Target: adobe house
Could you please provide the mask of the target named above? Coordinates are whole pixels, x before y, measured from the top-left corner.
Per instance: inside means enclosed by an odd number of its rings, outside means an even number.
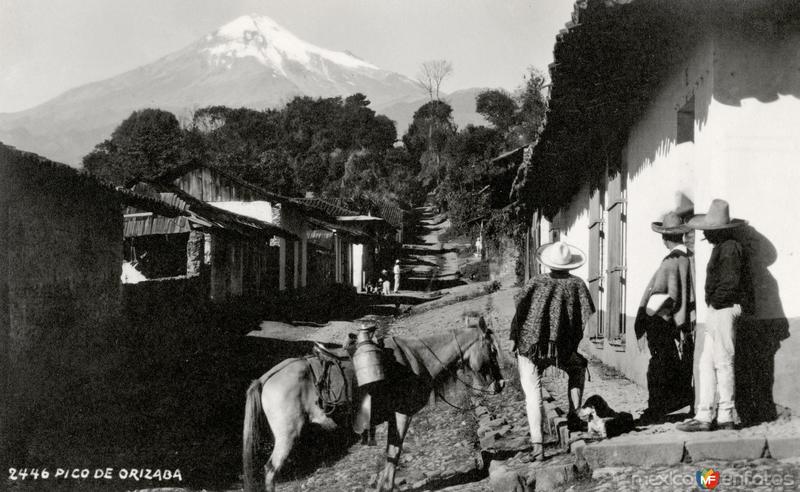
[[[359,291],[363,290],[367,283],[376,279],[381,242],[380,238],[388,236],[397,237],[397,228],[381,217],[360,214],[330,201],[310,196],[294,200],[304,208],[311,223],[318,228],[310,234],[321,255],[331,254],[334,265],[332,271],[334,281],[354,286]],[[326,272],[319,261],[315,261],[315,270],[320,270],[316,275],[323,275],[320,281],[324,282],[330,272]],[[382,211],[398,213],[390,207],[383,206]],[[402,211],[399,216],[402,223]]]
[[[310,229],[300,208],[290,198],[264,190],[214,167],[201,164],[189,164],[169,171],[156,179],[161,182],[170,183],[197,199],[219,208],[236,214],[253,218],[280,228],[288,234],[277,234],[276,245],[278,249],[278,289],[304,287],[307,283],[307,243],[306,232]]]
[[[238,214],[197,199],[173,185],[151,181],[141,181],[132,188],[136,193],[152,197],[181,210],[182,216],[171,218],[129,207],[124,216],[125,260],[135,267],[141,278],[152,279],[177,278],[199,278],[204,293],[212,300],[223,301],[236,296],[263,297],[280,289],[280,239],[291,241],[296,240],[296,236],[269,222]],[[123,273],[123,281],[130,282]]]
[[[532,247],[559,237],[586,250],[589,262],[575,273],[587,281],[600,311],[586,335],[585,350],[620,370],[639,384],[646,385],[647,351],[639,352],[632,326],[645,285],[666,252],[659,236],[649,225],[677,207],[703,214],[714,197],[729,201],[732,215],[751,221],[740,235],[748,255],[755,293],[755,314],[744,320],[737,336],[737,411],[745,422],[775,418],[773,401],[800,412],[800,304],[795,301],[800,295],[800,245],[796,228],[800,219],[795,193],[800,171],[800,5],[793,1],[583,0],[576,3],[572,20],[557,37],[550,73],[552,82],[547,122],[517,191],[531,208]],[[706,312],[703,289],[710,246],[689,236],[689,247],[696,252],[697,322],[697,359],[701,350]]]
[[[360,287],[364,276],[361,270],[372,266],[372,248],[365,245],[374,243],[375,233],[392,228],[384,221],[374,217],[363,220],[353,220],[357,213],[318,198],[292,198],[273,193],[238,178],[215,167],[201,164],[189,164],[169,171],[157,178],[155,182],[168,183],[197,200],[226,212],[255,220],[263,228],[269,229],[274,236],[266,250],[269,257],[273,247],[277,252],[278,290],[302,287],[310,284],[344,283]],[[311,238],[318,240],[316,244],[308,245]],[[272,265],[271,255],[266,261]],[[331,239],[328,249],[328,235]]]
[[[82,378],[91,378],[105,368],[102,357],[95,349],[95,343],[110,327],[117,326],[121,312],[121,276],[123,248],[123,205],[131,205],[174,218],[181,212],[165,204],[121,190],[70,167],[0,144],[0,393],[4,402],[0,408],[0,452],[26,453],[24,443],[41,409],[53,408],[60,392]]]

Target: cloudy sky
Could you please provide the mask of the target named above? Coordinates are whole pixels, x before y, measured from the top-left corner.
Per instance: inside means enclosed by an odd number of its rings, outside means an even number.
[[[39,104],[70,88],[109,77],[155,60],[190,43],[241,15],[253,13],[268,15],[300,38],[329,49],[350,51],[373,64],[414,77],[421,62],[432,59],[448,59],[453,63],[454,73],[442,89],[448,92],[466,87],[503,87],[511,89],[519,85],[526,68],[531,65],[544,69],[551,60],[555,34],[568,21],[573,2],[569,0],[134,0],[0,0],[0,112],[19,111]]]

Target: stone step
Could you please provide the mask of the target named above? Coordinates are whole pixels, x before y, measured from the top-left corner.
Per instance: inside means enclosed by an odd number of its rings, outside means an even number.
[[[489,468],[489,478],[491,490],[528,492],[539,491],[550,491],[558,489],[572,482],[589,477],[591,473],[585,462],[580,462],[572,455],[562,455],[554,455],[542,462],[533,462],[525,463],[519,460],[523,455],[504,461],[493,461]]]
[[[608,467],[631,466],[639,467],[673,465],[702,461],[729,461],[752,460],[768,457],[782,459],[800,456],[800,435],[770,434],[752,433],[745,429],[740,431],[722,431],[687,433],[676,431],[664,432],[655,434],[639,432],[578,446],[572,445],[579,458],[585,460],[592,469]]]

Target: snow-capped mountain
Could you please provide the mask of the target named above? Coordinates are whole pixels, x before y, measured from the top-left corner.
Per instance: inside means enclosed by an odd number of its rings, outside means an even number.
[[[92,83],[70,90],[43,104],[25,111],[0,115],[0,141],[60,161],[75,165],[97,144],[109,136],[115,127],[134,110],[150,107],[158,107],[174,112],[179,118],[189,116],[195,108],[211,105],[244,106],[259,109],[279,106],[298,95],[325,97],[360,92],[367,95],[376,110],[420,99],[421,91],[414,81],[400,74],[384,70],[345,51],[334,51],[319,47],[300,39],[268,17],[259,15],[249,15],[238,18],[185,48],[149,64],[108,79]]]

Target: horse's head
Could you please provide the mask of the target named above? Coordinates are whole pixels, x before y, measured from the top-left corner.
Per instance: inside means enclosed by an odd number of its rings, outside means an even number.
[[[463,361],[464,367],[470,369],[485,390],[494,392],[496,394],[501,392],[505,385],[500,366],[500,351],[492,331],[487,327],[483,317],[479,317],[477,324],[480,332],[476,334],[477,338],[463,354]]]

